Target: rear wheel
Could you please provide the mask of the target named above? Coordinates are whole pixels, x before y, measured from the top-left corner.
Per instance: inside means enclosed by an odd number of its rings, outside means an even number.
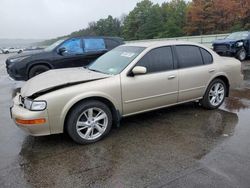
[[[240,61],[244,61],[246,59],[247,55],[247,54],[244,48],[238,51],[236,56]]]
[[[47,66],[45,65],[37,65],[33,67],[32,67],[29,72],[29,79],[33,77],[49,70],[51,69]]]
[[[201,102],[202,106],[208,109],[215,109],[219,108],[222,104],[224,102],[227,91],[227,89],[225,83],[220,79],[215,79],[210,83],[204,96]]]
[[[70,113],[67,120],[66,125],[66,129],[70,137],[76,142],[80,144],[82,144],[93,143],[98,141],[108,134],[111,128],[112,124],[112,114],[109,108],[103,103],[95,100],[90,100],[92,101],[85,101],[78,104]]]

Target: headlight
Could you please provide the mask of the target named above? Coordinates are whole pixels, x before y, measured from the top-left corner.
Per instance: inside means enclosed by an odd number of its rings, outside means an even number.
[[[237,42],[236,45],[236,47],[240,47],[243,46],[243,42]]]
[[[45,110],[47,105],[45,101],[33,101],[31,106],[31,110],[38,111]]]
[[[23,103],[25,108],[30,110],[32,105],[32,100],[25,98]]]
[[[10,59],[10,62],[19,62],[29,57],[30,56],[23,56],[25,57],[13,58],[15,59]]]
[[[27,98],[25,98],[23,103],[25,108],[33,111],[41,111],[46,109],[47,105],[46,101],[34,101]]]

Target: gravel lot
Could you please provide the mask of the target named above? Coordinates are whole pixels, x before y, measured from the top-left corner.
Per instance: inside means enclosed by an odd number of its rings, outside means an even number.
[[[5,60],[10,56],[12,55],[7,54],[9,55],[1,54],[0,55],[0,76],[5,76],[7,74],[6,71],[5,64]]]
[[[23,132],[14,125],[9,115],[9,107],[11,103],[11,94],[17,83],[8,79],[5,70],[4,60],[9,56],[0,54],[0,127],[2,131],[0,131],[0,187],[119,187],[228,187],[249,187],[250,183],[250,146],[249,136],[250,132],[250,77],[250,62],[244,62],[243,67],[245,74],[245,80],[241,89],[231,91],[231,95],[220,109],[212,111],[205,110],[191,103],[130,117],[122,120],[120,129],[114,128],[109,136],[103,140],[95,144],[80,146],[71,141],[68,136],[64,134],[41,137],[32,137]]]

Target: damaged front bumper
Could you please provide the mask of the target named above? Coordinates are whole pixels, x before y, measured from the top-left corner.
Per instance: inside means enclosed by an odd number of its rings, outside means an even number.
[[[17,94],[15,98],[13,100],[13,105],[10,109],[10,111],[11,117],[17,126],[29,134],[35,136],[39,136],[48,135],[52,132],[50,132],[49,120],[47,110],[39,111],[31,111],[23,107],[20,101],[19,102],[20,94]]]

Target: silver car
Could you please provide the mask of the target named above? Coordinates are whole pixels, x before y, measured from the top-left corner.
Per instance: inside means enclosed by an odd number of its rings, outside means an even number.
[[[214,109],[218,108],[229,94],[229,89],[237,87],[242,81],[241,64],[238,60],[231,58],[221,57],[211,50],[199,44],[187,42],[175,41],[161,42],[130,43],[116,48],[102,56],[87,68],[76,68],[52,70],[37,76],[28,81],[14,99],[14,103],[11,109],[12,118],[18,126],[32,135],[37,136],[55,134],[67,132],[74,141],[81,144],[95,142],[101,139],[108,134],[112,126],[118,124],[121,118],[132,115],[192,101],[199,101],[202,106],[207,109]]]

